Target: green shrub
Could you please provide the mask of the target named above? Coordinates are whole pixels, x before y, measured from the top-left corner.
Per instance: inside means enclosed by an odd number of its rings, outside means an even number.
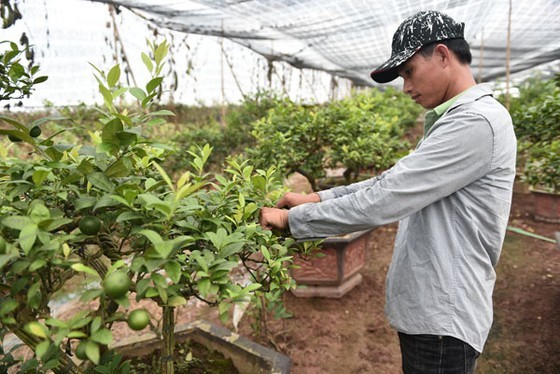
[[[534,87],[526,86],[528,92],[534,95],[530,101],[518,102],[512,115],[519,145],[519,157],[522,167],[522,179],[531,186],[553,192],[560,192],[560,74],[557,74],[554,80],[546,82],[537,82],[536,87],[540,90],[536,93]],[[522,89],[522,97],[526,97],[527,93]]]

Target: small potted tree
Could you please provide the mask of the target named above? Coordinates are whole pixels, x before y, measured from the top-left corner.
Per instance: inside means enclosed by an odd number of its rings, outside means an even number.
[[[296,171],[305,176],[313,191],[327,187],[321,180],[328,168],[341,168],[345,170],[343,183],[350,183],[358,180],[364,170],[382,171],[393,165],[401,153],[408,149],[402,138],[405,129],[414,123],[421,108],[394,90],[382,92],[371,90],[340,101],[307,107],[286,100],[280,105],[269,110],[266,116],[254,124],[255,146],[247,150],[252,161],[263,166],[272,163],[277,164],[286,177]],[[341,297],[362,281],[360,271],[364,265],[368,244],[369,230],[340,237],[327,238],[322,242],[320,256],[296,256],[297,269],[292,269],[292,275],[300,287],[292,292],[301,297]]]

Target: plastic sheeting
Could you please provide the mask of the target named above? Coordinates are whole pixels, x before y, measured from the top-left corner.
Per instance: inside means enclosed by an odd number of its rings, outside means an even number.
[[[91,0],[125,7],[162,27],[186,33],[217,36],[222,36],[253,50],[272,61],[284,61],[296,67],[321,70],[337,76],[347,78],[359,85],[374,85],[368,73],[382,63],[390,56],[390,43],[394,32],[402,20],[420,10],[437,9],[466,24],[465,37],[471,46],[473,56],[472,71],[478,81],[490,81],[502,78],[506,75],[506,66],[509,58],[510,73],[522,72],[560,59],[560,0],[492,0],[403,1],[337,0]],[[508,28],[510,37],[508,44]]]

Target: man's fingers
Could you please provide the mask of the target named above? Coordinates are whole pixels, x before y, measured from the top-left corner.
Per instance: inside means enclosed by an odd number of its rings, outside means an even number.
[[[287,207],[289,208],[286,196],[285,194],[277,203],[276,206],[278,208],[283,208]]]

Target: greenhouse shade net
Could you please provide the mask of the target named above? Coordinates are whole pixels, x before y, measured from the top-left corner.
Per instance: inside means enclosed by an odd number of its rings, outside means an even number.
[[[225,37],[262,55],[271,61],[284,61],[298,68],[307,68],[325,71],[333,75],[349,79],[359,85],[375,85],[368,74],[390,56],[392,35],[400,23],[407,17],[421,10],[436,9],[465,24],[465,39],[469,42],[473,56],[472,69],[477,81],[491,81],[505,77],[509,69],[511,74],[549,66],[560,59],[560,1],[531,0],[527,1],[505,0],[492,1],[480,0],[428,1],[304,0],[197,0],[90,0],[124,7],[161,27],[187,33]]]

